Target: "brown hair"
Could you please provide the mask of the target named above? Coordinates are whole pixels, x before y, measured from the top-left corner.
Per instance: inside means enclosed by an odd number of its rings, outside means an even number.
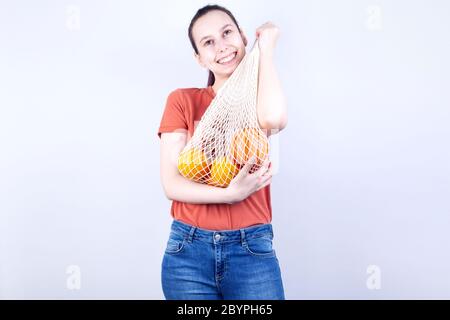
[[[192,30],[195,23],[199,18],[205,15],[209,12],[214,10],[218,10],[223,12],[225,13],[232,19],[239,31],[241,30],[235,18],[231,12],[227,9],[224,7],[217,5],[206,5],[198,10],[196,14],[194,16],[191,21],[188,29],[188,33],[189,39],[194,50],[197,55],[198,53],[198,49],[193,38]],[[208,79],[207,86],[213,85],[215,81],[215,77],[212,71],[209,70],[209,74]]]

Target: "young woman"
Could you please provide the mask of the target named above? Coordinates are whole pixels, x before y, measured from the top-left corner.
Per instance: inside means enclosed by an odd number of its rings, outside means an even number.
[[[246,164],[226,189],[193,182],[180,175],[177,168],[178,155],[194,132],[194,128],[219,89],[230,76],[246,54],[247,39],[231,12],[219,5],[209,5],[200,9],[192,19],[188,32],[195,58],[201,66],[210,71],[207,88],[178,89],[169,94],[158,133],[161,139],[161,181],[167,198],[172,201],[171,214],[174,219],[162,264],[162,287],[166,299],[285,299],[278,259],[272,247],[273,232],[271,222],[272,216],[270,190],[272,171],[267,160],[257,172],[249,173],[252,163]],[[257,114],[260,127],[270,132],[282,130],[287,124],[286,104],[273,62],[273,53],[278,34],[278,28],[269,22],[256,29],[260,55],[257,106]]]

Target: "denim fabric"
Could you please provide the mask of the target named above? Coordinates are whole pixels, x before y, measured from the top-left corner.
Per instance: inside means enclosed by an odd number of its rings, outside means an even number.
[[[166,299],[171,300],[183,300],[202,299],[213,300],[224,299],[228,300],[250,299],[285,300],[279,263],[272,246],[273,232],[271,224],[263,224],[236,230],[213,231],[199,228],[174,220],[163,258],[161,278],[163,291]]]

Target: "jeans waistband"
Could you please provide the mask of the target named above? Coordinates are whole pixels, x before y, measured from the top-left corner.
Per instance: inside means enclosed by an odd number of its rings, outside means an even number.
[[[234,230],[209,230],[196,227],[174,219],[171,226],[171,231],[184,236],[188,241],[192,241],[194,239],[211,243],[219,243],[241,241],[245,242],[245,239],[257,238],[264,236],[269,236],[273,239],[273,230],[271,224],[262,224]]]

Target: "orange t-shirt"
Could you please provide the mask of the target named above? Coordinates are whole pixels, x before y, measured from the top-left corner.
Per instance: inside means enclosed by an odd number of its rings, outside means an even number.
[[[201,228],[212,230],[233,230],[259,224],[270,223],[272,218],[272,213],[270,195],[270,184],[242,201],[234,204],[193,204],[172,200],[171,210],[171,214],[174,219]],[[169,94],[158,132],[159,138],[163,132],[172,132],[178,129],[184,129],[188,131],[188,138],[192,137],[196,125],[215,96],[212,86],[205,88],[195,88],[177,89]]]

